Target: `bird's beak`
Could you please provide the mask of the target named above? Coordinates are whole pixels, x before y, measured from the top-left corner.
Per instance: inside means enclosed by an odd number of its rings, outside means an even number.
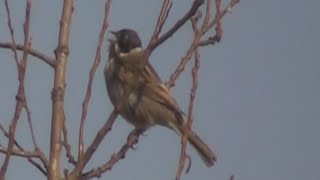
[[[116,36],[117,33],[114,31],[108,31],[115,36]]]
[[[114,31],[109,31],[114,37],[108,39],[109,42],[113,43],[117,42],[116,36],[117,38],[117,33]]]

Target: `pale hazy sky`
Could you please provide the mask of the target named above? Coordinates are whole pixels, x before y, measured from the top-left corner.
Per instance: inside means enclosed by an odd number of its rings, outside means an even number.
[[[192,148],[188,151],[192,158],[192,169],[188,175],[183,176],[183,180],[210,180],[214,179],[226,180],[234,173],[236,180],[287,180],[320,179],[319,171],[320,167],[320,49],[320,0],[288,0],[248,1],[242,0],[223,21],[223,38],[220,44],[203,48],[201,52],[200,77],[194,112],[195,121],[193,127],[217,152],[218,162],[214,168],[209,169],[205,167]],[[104,11],[104,0],[76,0],[73,17],[65,103],[72,152],[76,155],[76,147],[82,103],[88,79],[88,73],[94,58],[98,36]],[[161,180],[174,178],[180,153],[180,138],[174,133],[164,128],[156,127],[147,132],[147,136],[140,139],[137,150],[128,152],[125,159],[120,161],[111,171],[103,175],[102,179],[124,180],[141,179]],[[51,92],[53,84],[53,70],[41,61],[30,57],[27,73],[26,91],[38,142],[48,156],[51,113]],[[140,0],[134,1],[114,0],[111,9],[109,30],[117,30],[123,28],[132,28],[138,31],[145,46],[153,31],[161,1]],[[53,1],[33,0],[31,26],[32,46],[37,49],[53,57],[53,51],[57,45],[57,40],[62,1]],[[98,129],[105,121],[112,108],[107,95],[103,77],[103,68],[106,62],[107,54],[105,43],[101,63],[95,77],[86,126],[86,144],[90,143]],[[13,115],[18,82],[16,68],[11,51],[0,49],[0,121],[7,126]],[[189,22],[178,33],[155,51],[151,58],[151,62],[162,78],[166,80],[174,69],[188,46],[192,32],[191,26]],[[125,141],[131,126],[119,118],[87,167],[89,169],[108,160],[111,154],[119,149]],[[10,165],[6,179],[46,179],[24,159],[14,158]],[[183,110],[187,110],[191,80],[190,70],[188,67],[172,91]],[[9,0],[17,42],[23,43],[22,25],[24,21],[25,2],[20,0]],[[168,28],[189,9],[192,0],[186,1],[173,1],[173,7],[164,30]],[[24,113],[20,119],[16,135],[17,139],[27,148],[32,148],[29,131]],[[9,41],[10,37],[6,22],[6,15],[3,1],[0,1],[0,42]],[[7,140],[0,134],[0,144],[5,145]],[[66,162],[64,167],[71,167]],[[0,155],[1,163],[4,156]]]

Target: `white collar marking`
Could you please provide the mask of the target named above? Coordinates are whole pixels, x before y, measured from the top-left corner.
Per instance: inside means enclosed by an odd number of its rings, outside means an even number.
[[[143,49],[141,47],[137,47],[133,49],[129,52],[126,53],[120,52],[120,49],[117,43],[115,47],[116,52],[118,52],[120,57],[125,57],[131,54],[132,53],[137,53],[142,52]]]

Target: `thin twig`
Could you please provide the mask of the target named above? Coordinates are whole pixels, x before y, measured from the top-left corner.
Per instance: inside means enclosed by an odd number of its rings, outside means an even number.
[[[194,1],[189,11],[180,19],[176,22],[174,26],[165,33],[156,41],[152,41],[152,39],[151,39],[149,44],[144,53],[144,57],[146,61],[147,60],[151,54],[153,50],[169,38],[179,29],[193,16],[196,14],[199,8],[204,2],[204,0],[194,0]]]
[[[220,42],[222,37],[222,32],[223,34],[221,19],[218,19],[216,25],[217,23],[215,30],[216,30],[216,34],[215,36],[217,40],[217,42]],[[220,17],[221,15],[221,1],[223,0],[216,0],[216,17]]]
[[[12,151],[12,155],[19,156],[19,157],[32,158],[39,158],[39,154],[35,151],[25,151],[27,150],[21,151],[22,150],[13,149]],[[1,153],[5,153],[9,150],[8,149],[4,147],[3,148],[1,144],[0,147],[0,151]]]
[[[34,49],[30,49],[29,48],[28,53],[31,55],[41,60],[50,66],[54,68],[54,59]],[[24,47],[24,45],[19,44],[13,45],[13,43],[7,42],[0,42],[0,47],[3,48],[14,50],[15,49],[21,51],[23,51]]]
[[[65,115],[64,114],[63,123],[63,147],[64,147],[66,151],[66,155],[68,159],[68,162],[74,165],[77,163],[73,155],[72,156],[71,145],[69,144],[68,137],[68,132],[67,128]]]
[[[41,160],[46,169],[47,169],[48,165],[48,161],[46,157],[41,149],[38,145],[35,138],[32,122],[31,116],[31,112],[30,112],[26,102],[25,103],[25,109],[27,112],[27,117],[31,133],[33,143],[35,151],[36,151],[38,155],[40,160]],[[19,146],[16,144],[15,142],[16,146]],[[21,150],[20,147],[19,149]]]
[[[5,5],[7,14],[8,22],[8,24],[7,22],[10,31],[11,39],[12,46],[12,50],[14,54],[14,58],[17,66],[17,69],[19,69],[19,61],[16,48],[16,43],[14,34],[14,30],[12,26],[11,19],[11,14],[10,9],[8,4],[8,0],[5,0]]]
[[[195,38],[187,51],[187,52],[181,59],[179,64],[175,70],[171,75],[168,81],[165,83],[168,88],[170,88],[174,86],[176,81],[180,75],[184,70],[187,64],[192,57],[192,55],[197,43],[196,42]]]
[[[102,26],[101,31],[99,35],[99,39],[98,46],[97,46],[95,59],[90,71],[89,77],[89,81],[87,87],[86,95],[84,100],[82,104],[82,113],[80,126],[79,131],[79,135],[78,154],[78,162],[83,160],[84,156],[84,137],[83,139],[84,133],[84,126],[86,118],[88,108],[88,104],[91,96],[91,93],[92,85],[95,73],[97,68],[100,63],[101,59],[101,49],[104,38],[105,33],[107,28],[108,28],[108,20],[111,3],[111,0],[107,0],[105,4],[105,13]]]
[[[106,134],[110,131],[115,120],[118,114],[118,113],[115,107],[114,109],[109,116],[107,121],[106,122],[100,129],[96,135],[94,139],[87,149],[85,153],[82,161],[78,161],[75,168],[74,169],[70,174],[68,178],[73,179],[78,176],[79,176],[85,166],[90,159],[91,157],[97,149],[100,144],[104,138]]]
[[[208,24],[210,20],[211,16],[211,0],[207,0],[206,11],[205,17],[203,23],[203,25],[201,29],[203,31],[204,28],[206,24]]]
[[[28,52],[31,47],[31,42],[29,36],[30,22],[31,4],[31,0],[27,0],[26,9],[26,15],[25,22],[23,26],[24,34],[24,43],[23,56],[21,64],[21,68],[23,69],[23,74],[25,74],[28,57]],[[25,98],[24,99],[24,107],[26,111],[27,115],[27,118],[31,134],[33,144],[35,148],[35,149],[39,149],[38,145],[37,145],[35,137],[32,123],[31,112],[29,109],[28,104],[26,100],[26,96],[24,93]]]
[[[44,174],[46,177],[47,173],[45,169],[47,169],[48,160],[47,160],[44,155],[43,157],[41,154],[38,154],[38,158],[42,161],[43,165],[45,168],[44,170],[43,167],[31,158],[30,157],[26,157],[28,161]],[[7,138],[9,137],[9,133],[5,130],[1,123],[0,124],[0,129]],[[21,151],[25,151],[23,147],[15,140],[14,139],[14,143],[17,148]],[[39,153],[38,151],[37,153]]]
[[[185,162],[187,157],[186,152],[187,142],[189,134],[188,132],[191,130],[191,127],[193,119],[193,108],[196,92],[198,85],[198,81],[199,63],[200,55],[197,47],[195,47],[194,52],[194,57],[195,61],[194,66],[192,69],[192,85],[190,93],[190,99],[188,111],[187,129],[181,138],[181,152],[180,157],[179,164],[176,175],[176,180],[180,180],[183,168],[184,168]],[[197,26],[197,21],[198,23],[199,18],[196,17],[192,19],[192,25],[194,32],[195,39],[200,39],[200,32]],[[188,168],[187,169],[190,169],[190,163]]]
[[[19,84],[18,91],[16,97],[16,106],[14,116],[11,122],[9,129],[9,138],[8,146],[5,159],[2,165],[0,172],[0,179],[4,179],[10,160],[10,157],[13,150],[14,145],[15,133],[17,125],[22,109],[25,105],[26,103],[26,99],[25,95],[24,86],[25,73],[27,61],[27,50],[30,48],[31,44],[29,41],[29,24],[30,18],[31,4],[31,0],[26,1],[26,18],[24,32],[24,36],[25,35],[23,59],[22,59],[21,63],[19,62],[16,49],[16,45],[14,35],[14,31],[11,23],[11,19],[9,6],[7,0],[5,0],[5,4],[8,18],[8,26],[10,31],[13,47],[14,56],[16,63],[17,67]]]
[[[176,81],[185,68],[191,58],[194,51],[196,47],[201,46],[205,46],[210,44],[214,44],[220,40],[221,36],[220,34],[220,38],[217,36],[211,37],[207,40],[194,39],[187,52],[183,58],[181,59],[179,64],[175,70],[171,75],[169,79],[166,83],[167,87],[170,88],[174,86]],[[220,20],[224,17],[224,16],[229,10],[231,8],[241,0],[231,0],[229,4],[224,9],[220,14],[221,15],[216,15],[214,19],[211,22],[207,19],[203,22],[208,24],[203,24],[200,32],[201,34],[200,38],[206,33]],[[222,29],[218,29],[218,33],[222,33]],[[206,15],[207,17],[207,12]]]
[[[112,155],[110,159],[104,164],[83,174],[82,177],[82,179],[90,179],[95,177],[99,178],[105,172],[112,169],[113,166],[120,160],[125,158],[125,156],[126,152],[136,144],[138,143],[139,136],[143,133],[143,130],[138,129],[134,129],[134,130],[130,132],[127,139],[127,143],[123,145],[121,149],[116,153]]]
[[[238,2],[239,4],[240,0],[231,0],[229,3],[223,10],[220,14],[219,16],[215,16],[215,18],[203,29],[202,34],[202,35],[204,34],[216,24],[219,20],[223,18],[225,14],[229,12],[231,8],[232,9]]]
[[[157,22],[156,27],[149,43],[148,47],[155,43],[158,39],[160,33],[165,22],[167,18],[169,13],[172,6],[172,4],[171,0],[164,0],[163,3],[160,14],[159,14]]]

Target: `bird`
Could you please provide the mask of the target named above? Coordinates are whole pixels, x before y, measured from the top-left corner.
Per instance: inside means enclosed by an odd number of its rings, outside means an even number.
[[[178,105],[174,97],[171,95],[169,90],[161,80],[158,75],[149,63],[146,63],[143,56],[144,50],[142,47],[141,39],[136,31],[131,29],[122,29],[118,31],[109,31],[115,37],[109,40],[109,57],[104,72],[108,95],[114,107],[119,107],[119,114],[128,122],[138,129],[146,130],[156,125],[160,125],[168,128],[174,131],[180,135],[187,133],[189,134],[188,139],[189,143],[195,148],[206,165],[209,167],[213,166],[217,159],[215,154],[205,142],[191,129],[187,128],[186,119],[183,112]]]

